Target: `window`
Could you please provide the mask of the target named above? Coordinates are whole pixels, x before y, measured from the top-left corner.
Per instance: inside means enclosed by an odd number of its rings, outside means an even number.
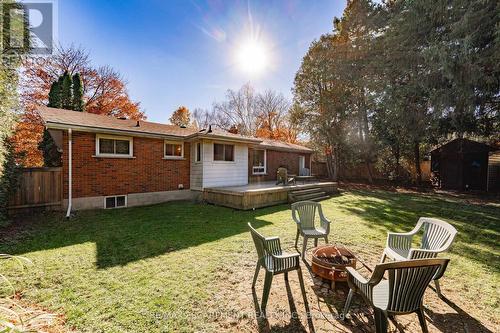
[[[222,144],[214,143],[214,161],[234,161],[234,145]]]
[[[98,135],[96,137],[96,155],[99,156],[122,157],[132,157],[132,153],[133,147],[132,142],[132,138],[114,136]]]
[[[196,162],[200,162],[202,159],[202,143],[198,142],[196,145],[196,156],[195,160]]]
[[[266,172],[266,151],[264,150],[253,150],[252,167],[252,173],[256,175],[259,174],[265,174]]]
[[[184,154],[183,149],[183,143],[181,142],[165,142],[165,158],[169,158],[173,159],[178,158],[183,158]]]
[[[126,195],[121,195],[119,196],[113,196],[105,197],[105,208],[108,209],[115,208],[119,208],[126,207],[127,205],[127,199]]]

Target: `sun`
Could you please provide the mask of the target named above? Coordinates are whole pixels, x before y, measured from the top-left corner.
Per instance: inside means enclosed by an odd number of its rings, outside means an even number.
[[[238,68],[245,73],[253,76],[261,74],[269,65],[269,56],[268,52],[264,43],[254,39],[249,39],[241,44],[238,48],[236,52]]]

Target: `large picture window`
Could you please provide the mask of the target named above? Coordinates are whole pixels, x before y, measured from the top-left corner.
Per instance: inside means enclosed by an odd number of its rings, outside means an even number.
[[[100,135],[96,135],[96,156],[111,157],[131,157],[133,148],[132,143],[132,138],[123,137],[119,137]]]
[[[183,158],[184,154],[183,147],[183,143],[181,142],[165,142],[165,150],[164,157],[166,158],[170,158],[174,159],[179,158]]]
[[[214,161],[234,161],[234,145],[214,143]]]
[[[252,163],[252,174],[256,175],[261,174],[265,174],[266,172],[266,151],[264,150],[253,150]]]

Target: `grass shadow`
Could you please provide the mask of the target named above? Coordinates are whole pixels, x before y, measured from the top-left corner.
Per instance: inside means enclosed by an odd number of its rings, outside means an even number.
[[[251,222],[254,227],[259,228],[271,223],[259,218],[260,215],[271,214],[286,208],[282,206],[272,207],[260,210],[244,212],[221,207],[183,202],[173,202],[153,206],[111,210],[104,210],[80,212],[70,220],[65,220],[57,215],[44,219],[44,224],[40,223],[34,226],[30,232],[6,241],[0,246],[2,253],[21,254],[43,250],[54,249],[89,242],[96,243],[96,266],[101,269],[126,264],[135,261],[189,248],[205,243],[212,242],[243,233],[248,231],[246,222]]]
[[[374,190],[355,190],[351,192],[356,196],[343,203],[340,209],[346,212],[362,217],[362,223],[368,224],[370,228],[384,234],[388,231],[399,232],[411,231],[419,217],[426,216],[439,218],[448,221],[457,229],[458,233],[450,252],[467,258],[493,268],[496,272],[500,272],[500,258],[498,250],[498,239],[500,239],[500,208],[475,204],[467,204],[467,209],[464,209],[464,202],[438,196],[404,193],[396,193]]]

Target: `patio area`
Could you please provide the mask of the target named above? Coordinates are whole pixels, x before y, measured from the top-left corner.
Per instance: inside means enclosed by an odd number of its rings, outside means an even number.
[[[297,196],[302,200],[322,200],[337,192],[337,185],[335,182],[321,181],[297,181],[296,184],[286,185],[276,185],[276,181],[270,181],[266,182],[252,183],[246,185],[238,186],[204,188],[203,198],[206,202],[220,206],[244,210],[272,206],[294,201]]]

